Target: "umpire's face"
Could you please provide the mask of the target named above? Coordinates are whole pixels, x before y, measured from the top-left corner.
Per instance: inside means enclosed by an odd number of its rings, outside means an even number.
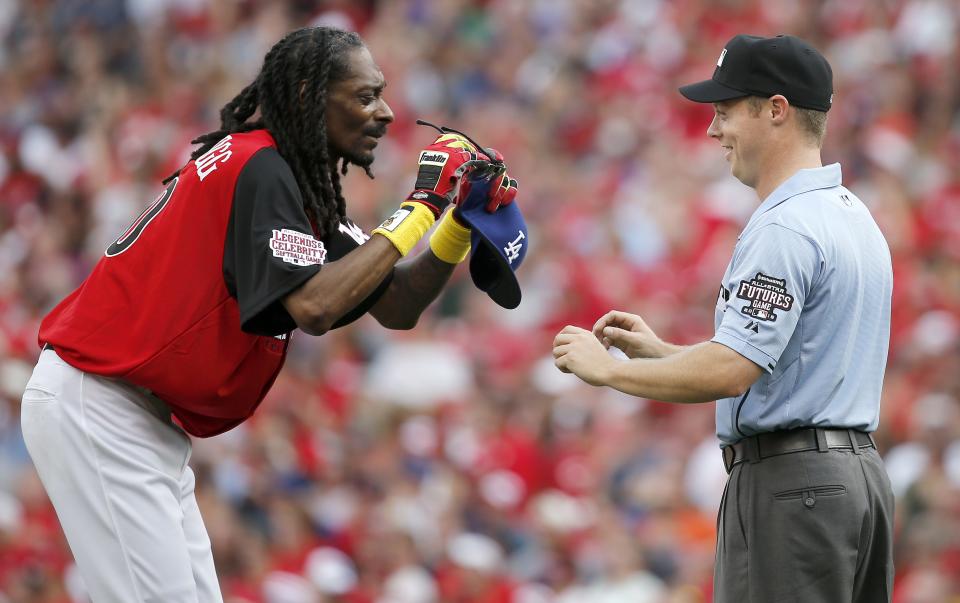
[[[706,133],[719,142],[724,152],[724,157],[730,164],[732,174],[747,186],[756,187],[758,174],[765,159],[765,144],[768,134],[765,128],[766,124],[759,111],[755,110],[746,97],[732,100],[713,103],[715,111],[715,116]]]
[[[325,116],[329,154],[334,161],[343,157],[356,165],[367,166],[374,162],[373,149],[378,145],[378,139],[384,135],[387,127],[394,119],[393,112],[382,97],[386,83],[382,73],[365,47],[360,47],[350,52],[348,73],[343,79],[331,83],[328,89]]]

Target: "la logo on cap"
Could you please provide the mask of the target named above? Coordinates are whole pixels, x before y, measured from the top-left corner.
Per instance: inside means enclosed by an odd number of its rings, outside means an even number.
[[[727,48],[724,48],[721,53],[718,59],[717,63],[717,67],[721,67],[724,59],[727,52]]]

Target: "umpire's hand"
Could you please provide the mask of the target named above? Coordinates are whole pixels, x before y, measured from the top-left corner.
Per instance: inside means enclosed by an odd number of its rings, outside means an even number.
[[[648,326],[640,316],[614,310],[607,313],[598,320],[593,327],[592,332],[603,344],[605,348],[616,347],[622,351],[630,358],[659,358],[672,354],[672,346],[661,340]]]
[[[614,359],[604,348],[591,332],[585,329],[567,324],[556,336],[553,343],[553,353],[555,360],[555,366],[563,372],[572,373],[587,383],[596,386],[608,385],[612,376],[611,369],[616,363],[625,361]]]

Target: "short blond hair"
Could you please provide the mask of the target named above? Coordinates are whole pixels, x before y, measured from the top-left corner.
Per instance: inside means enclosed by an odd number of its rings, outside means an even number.
[[[822,147],[823,142],[826,132],[827,116],[826,112],[817,110],[804,108],[794,106],[797,113],[797,119],[801,128],[818,147]],[[757,116],[761,110],[761,106],[765,98],[758,96],[749,96],[748,100],[751,110],[752,115]]]

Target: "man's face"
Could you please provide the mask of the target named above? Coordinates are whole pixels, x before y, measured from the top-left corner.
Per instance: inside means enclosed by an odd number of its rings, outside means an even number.
[[[707,131],[708,136],[717,139],[724,151],[724,158],[731,163],[731,173],[747,186],[755,188],[760,164],[763,156],[763,143],[767,134],[765,130],[765,122],[761,117],[762,112],[754,111],[746,97],[714,103],[715,115]]]
[[[373,150],[377,145],[377,139],[384,135],[388,126],[394,119],[394,114],[381,96],[386,83],[382,73],[365,47],[359,47],[349,53],[347,75],[341,80],[331,83],[328,89],[325,115],[328,143],[328,151],[333,159],[345,158],[356,165],[369,166],[374,160]]]

